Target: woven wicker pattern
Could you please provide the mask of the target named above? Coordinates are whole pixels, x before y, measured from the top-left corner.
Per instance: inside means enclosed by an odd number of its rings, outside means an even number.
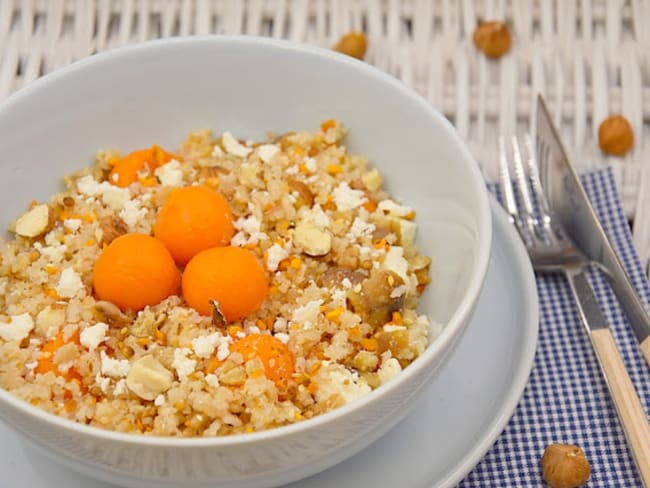
[[[496,178],[496,136],[530,129],[536,92],[545,93],[580,170],[612,166],[627,216],[636,218],[635,241],[644,263],[650,258],[650,215],[646,218],[650,189],[650,169],[644,176],[642,163],[650,154],[642,135],[650,130],[650,31],[645,24],[650,16],[650,0],[565,0],[561,1],[499,0],[163,0],[0,0],[0,99],[42,75],[92,53],[150,39],[169,36],[218,33],[259,35],[290,39],[330,47],[342,33],[363,28],[369,38],[367,61],[405,81],[429,100],[452,120],[483,166],[487,179]],[[598,124],[610,113],[622,113],[631,121],[637,137],[634,152],[625,158],[605,158],[598,149],[596,139]],[[479,19],[506,20],[515,33],[512,52],[497,62],[488,60],[475,49],[471,37]]]

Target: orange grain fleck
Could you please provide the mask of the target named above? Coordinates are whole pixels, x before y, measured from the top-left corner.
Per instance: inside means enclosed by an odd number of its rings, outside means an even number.
[[[394,311],[392,314],[391,324],[392,323],[398,325],[403,325],[403,320],[402,316],[399,311]]]
[[[325,315],[327,319],[336,323],[340,323],[340,315],[342,314],[343,310],[340,306],[326,313]]]
[[[243,330],[241,326],[235,325],[233,325],[228,327],[228,333],[231,338],[236,339],[238,336],[238,334],[243,332]]]
[[[308,392],[312,395],[314,395],[318,390],[318,385],[314,382],[310,382],[307,388]]]
[[[214,372],[222,363],[223,365],[223,361],[220,361],[213,357],[209,361],[206,367],[206,374],[210,374]]]
[[[267,330],[268,326],[267,325],[263,320],[259,319],[257,319],[255,323],[258,328],[263,331],[263,330]]]
[[[362,338],[360,341],[361,346],[368,351],[376,351],[378,346],[377,341],[376,339],[372,338]]]
[[[290,261],[289,266],[294,269],[300,269],[302,265],[302,260],[299,258],[292,258]]]
[[[300,163],[298,167],[299,171],[304,174],[308,174],[310,172],[308,168],[304,163]]]
[[[95,243],[96,242],[92,239],[88,239],[84,244],[85,246],[90,247],[94,245]]]
[[[403,216],[402,218],[406,220],[412,220],[414,219],[416,215],[415,211],[410,211],[410,212]]]
[[[150,339],[147,337],[141,337],[137,339],[137,343],[142,346],[146,346],[150,344]]]
[[[320,127],[323,132],[327,132],[329,129],[333,128],[337,125],[336,124],[335,120],[331,119],[327,119],[321,123]]]
[[[55,274],[58,272],[58,268],[50,265],[49,267],[48,265],[46,269],[48,274],[50,276]]]
[[[331,175],[335,175],[341,173],[343,170],[341,166],[337,164],[329,164],[326,169],[329,174]]]

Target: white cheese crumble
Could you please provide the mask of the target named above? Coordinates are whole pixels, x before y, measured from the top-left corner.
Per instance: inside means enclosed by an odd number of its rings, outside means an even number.
[[[171,161],[159,167],[154,171],[154,175],[159,179],[160,183],[165,186],[177,187],[183,185],[183,173],[179,161],[172,159]]]
[[[290,338],[288,334],[280,332],[281,333],[278,333],[274,334],[275,337],[282,342],[282,343],[287,344]]]
[[[321,368],[321,375],[327,375],[327,380],[318,382],[319,387],[316,393],[316,400],[319,402],[324,402],[332,396],[336,394],[340,395],[343,400],[348,403],[371,392],[370,386],[355,373],[352,372],[341,366],[338,368],[331,367],[325,368]]]
[[[283,332],[281,331],[286,331],[288,326],[288,323],[286,319],[282,317],[278,317],[274,322],[273,326],[273,330],[277,332],[278,331]]]
[[[181,381],[184,381],[189,375],[195,371],[196,364],[196,360],[186,357],[191,353],[190,349],[186,348],[176,348],[174,351],[174,357],[172,365],[176,371],[178,376]]]
[[[63,226],[67,229],[74,233],[74,232],[78,231],[82,224],[82,220],[74,218],[76,219],[65,219],[63,222]]]
[[[302,207],[300,213],[300,221],[313,223],[314,225],[322,230],[327,229],[331,224],[331,220],[329,216],[323,210],[320,204],[316,203],[312,208]]]
[[[96,324],[88,327],[81,331],[79,338],[82,345],[86,347],[90,352],[96,349],[100,343],[104,341],[106,337],[106,333],[108,329],[108,324],[101,322]]]
[[[103,393],[107,393],[110,383],[110,379],[107,377],[102,376],[101,373],[98,372],[95,377],[95,381]]]
[[[274,243],[267,251],[267,269],[271,271],[276,271],[278,267],[280,262],[284,259],[286,259],[289,255],[288,251],[277,243]]]
[[[264,163],[270,163],[275,156],[280,150],[278,146],[274,144],[263,144],[258,147],[257,151],[260,158]]]
[[[218,377],[214,374],[208,374],[205,376],[205,380],[208,385],[216,389],[219,385]]]
[[[348,182],[342,182],[332,191],[333,198],[338,210],[341,211],[347,211],[352,210],[360,206],[367,201],[363,191],[350,188]]]
[[[407,286],[404,284],[393,289],[390,294],[390,298],[397,298],[405,294],[407,290]]]
[[[127,391],[126,379],[120,379],[115,385],[114,389],[113,391],[114,395],[121,395],[126,393]]]
[[[21,341],[26,338],[34,327],[34,323],[32,317],[27,313],[23,313],[23,314],[10,317],[10,323],[0,323],[0,337],[6,341]]]
[[[241,217],[234,222],[234,227],[240,231],[231,238],[231,245],[236,246],[241,246],[247,244],[256,244],[262,240],[268,239],[268,235],[261,231],[261,221],[253,215],[246,217]]]
[[[128,188],[121,188],[107,182],[98,183],[92,176],[88,175],[77,180],[77,188],[81,193],[91,197],[100,196],[106,205],[116,211],[122,208],[125,203],[130,200],[130,193]]]
[[[217,345],[217,352],[216,356],[217,360],[222,361],[226,359],[230,353],[229,346],[233,339],[229,336],[220,336]]]
[[[164,405],[166,401],[165,397],[163,394],[159,394],[155,399],[154,401],[154,405],[159,407],[160,406]]]
[[[125,203],[122,209],[119,213],[120,218],[131,228],[132,228],[147,215],[147,208],[141,208],[140,205],[141,202],[136,199],[133,200],[130,200]]]
[[[236,139],[233,136],[230,132],[227,131],[222,134],[222,143],[227,153],[243,158],[245,158],[252,150],[252,149],[243,145]]]
[[[367,237],[371,237],[376,228],[375,224],[366,221],[357,216],[353,222],[348,232],[347,237],[352,240]]]
[[[403,217],[413,212],[413,209],[407,206],[403,206],[398,204],[392,200],[388,199],[378,202],[378,209],[383,211],[389,215],[399,217]]]
[[[101,365],[101,373],[107,375],[111,377],[117,378],[126,377],[130,369],[130,362],[126,359],[121,360],[112,358],[106,355],[105,351],[102,350],[100,353]]]
[[[292,316],[292,321],[297,323],[301,323],[305,327],[309,324],[314,323],[317,319],[320,312],[320,307],[323,303],[322,298],[317,300],[313,300],[308,302],[304,305],[298,307],[293,311]]]
[[[55,288],[55,290],[60,297],[65,298],[73,298],[80,292],[85,289],[84,285],[78,273],[73,268],[65,268],[61,273],[59,282]]]
[[[379,380],[382,385],[387,382],[399,374],[402,369],[399,362],[396,358],[389,358],[388,360],[384,361],[378,371]]]
[[[211,155],[214,157],[220,157],[224,155],[223,151],[219,145],[215,144],[213,147],[213,149]]]
[[[215,348],[219,343],[222,336],[220,333],[216,332],[209,335],[196,337],[192,342],[192,348],[196,356],[202,358],[206,358],[210,357],[213,353]]]
[[[317,164],[316,160],[312,157],[308,157],[304,159],[304,163],[307,169],[311,172],[315,172],[317,169]]]
[[[67,249],[65,245],[59,244],[44,246],[39,242],[35,242],[34,247],[39,251],[41,255],[45,257],[51,262],[55,264],[59,263],[63,260],[65,253]]]

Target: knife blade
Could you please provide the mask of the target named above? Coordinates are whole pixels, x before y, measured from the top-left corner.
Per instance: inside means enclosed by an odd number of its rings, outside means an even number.
[[[638,341],[645,360],[650,367],[650,316],[645,308],[599,220],[580,181],[576,171],[569,158],[542,96],[538,94],[537,105],[536,128],[538,134],[546,140],[551,140],[555,143],[549,145],[550,154],[540,165],[541,180],[551,210],[561,223],[569,237],[579,249],[595,262],[604,273],[623,309]]]

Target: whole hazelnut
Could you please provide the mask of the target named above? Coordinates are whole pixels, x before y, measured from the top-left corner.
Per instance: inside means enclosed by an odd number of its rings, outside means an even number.
[[[599,141],[599,145],[602,151],[606,153],[618,156],[622,156],[630,150],[634,142],[634,136],[632,127],[626,118],[621,115],[611,115],[600,124],[598,133]]]
[[[353,31],[341,37],[333,49],[336,51],[356,58],[362,60],[365,55],[367,47],[367,39],[365,33],[358,31]]]
[[[583,451],[578,445],[558,444],[550,444],[545,450],[541,462],[543,478],[551,488],[576,488],[582,486],[589,478],[591,473],[591,469]]]
[[[475,46],[485,54],[488,58],[498,58],[507,53],[510,49],[512,41],[510,31],[508,27],[505,23],[497,21],[485,21],[479,23],[473,34],[473,39]]]

